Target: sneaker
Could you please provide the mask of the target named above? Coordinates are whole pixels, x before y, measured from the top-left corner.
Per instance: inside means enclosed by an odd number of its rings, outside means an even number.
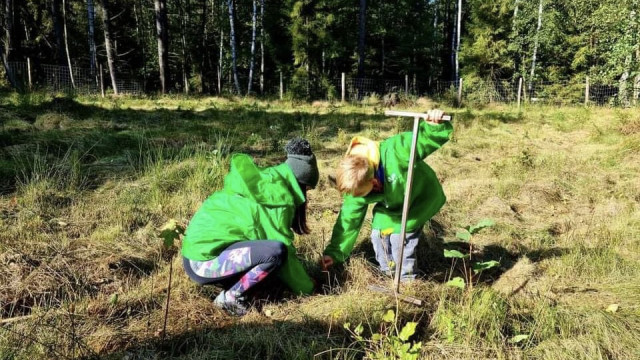
[[[231,315],[240,316],[246,315],[249,309],[247,305],[242,297],[235,297],[227,291],[223,291],[215,298],[214,303],[215,305],[231,314]]]

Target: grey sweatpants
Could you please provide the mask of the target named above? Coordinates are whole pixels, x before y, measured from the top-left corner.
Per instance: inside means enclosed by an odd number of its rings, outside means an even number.
[[[395,265],[399,263],[400,249],[400,234],[394,233],[383,237],[380,230],[374,229],[371,234],[371,239],[376,257],[376,259],[380,266],[380,270],[386,274],[390,275],[394,275]],[[416,253],[417,245],[422,232],[422,227],[415,231],[406,234],[406,240],[403,255],[401,273],[401,280],[408,280],[415,279]]]

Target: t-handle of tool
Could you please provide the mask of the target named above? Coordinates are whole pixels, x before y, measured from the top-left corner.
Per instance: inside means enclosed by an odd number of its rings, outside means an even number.
[[[428,114],[426,113],[422,113],[414,112],[402,111],[388,110],[384,112],[386,116],[401,116],[418,118],[426,120],[428,119]],[[443,115],[441,119],[443,121],[450,121],[452,120],[452,116],[450,115]]]

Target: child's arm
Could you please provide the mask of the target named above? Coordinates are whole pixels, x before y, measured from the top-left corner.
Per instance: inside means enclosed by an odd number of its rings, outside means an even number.
[[[447,121],[437,124],[433,122],[421,121],[419,125],[419,134],[416,147],[416,158],[423,159],[438,149],[448,141],[453,130],[452,122]],[[385,145],[390,147],[395,153],[398,158],[404,160],[408,161],[410,155],[412,138],[412,132],[405,132],[389,138],[385,141]]]
[[[359,233],[367,211],[368,205],[367,201],[362,197],[354,197],[350,195],[344,195],[342,208],[334,226],[330,243],[325,249],[324,254],[330,256],[336,262],[342,263],[349,257]]]

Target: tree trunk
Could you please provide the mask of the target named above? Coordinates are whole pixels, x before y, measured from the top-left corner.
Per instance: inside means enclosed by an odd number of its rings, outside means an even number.
[[[257,1],[253,0],[252,27],[252,31],[251,50],[249,70],[248,87],[247,95],[250,95],[252,86],[253,74],[255,55],[256,30],[257,16]]]
[[[94,26],[95,18],[95,10],[93,0],[87,0],[88,22],[88,35],[90,58],[90,72],[93,76],[95,73],[97,61],[97,53],[95,41],[95,24]]]
[[[454,70],[448,74],[454,82],[457,80],[455,71],[456,65],[456,49],[457,27],[457,4],[454,8],[454,16],[451,33],[452,33],[450,46],[451,50],[450,61],[451,70]]]
[[[362,78],[364,75],[365,46],[366,30],[366,0],[360,0],[359,17],[359,25],[358,48],[358,62],[357,77]]]
[[[189,54],[187,48],[187,34],[186,34],[189,22],[190,5],[189,0],[185,0],[185,5],[186,9],[183,9],[180,5],[181,21],[181,38],[182,56],[183,64],[182,69],[183,75],[182,73],[184,88],[184,92],[188,95],[190,91],[189,82],[190,73]]]
[[[115,95],[119,95],[116,78],[116,73],[114,59],[115,56],[112,43],[112,37],[110,21],[109,4],[109,0],[103,0],[103,16],[102,16],[105,39],[105,47],[107,55],[107,59],[113,90]]]
[[[261,0],[261,4],[260,27],[261,31],[260,40],[261,53],[260,80],[260,93],[263,94],[264,92],[264,70],[265,68],[264,49],[265,36],[264,27],[264,0]]]
[[[74,89],[76,89],[75,81],[73,73],[73,69],[70,56],[68,43],[68,39],[66,21],[66,0],[62,0],[63,24],[64,39],[65,49],[68,67],[69,69],[69,74],[73,90]]]
[[[53,0],[51,4],[51,13],[53,24],[54,31],[54,35],[56,40],[56,60],[57,64],[63,66],[65,62],[64,38],[63,31],[63,26],[61,20],[60,20],[62,0]]]
[[[228,0],[228,4],[230,25],[230,43],[232,55],[232,65],[233,79],[236,93],[240,95],[240,89],[237,72],[237,62],[236,41],[235,37],[234,14],[234,4],[233,0]]]
[[[156,19],[156,27],[158,51],[159,72],[162,94],[166,94],[167,90],[168,72],[168,28],[166,0],[154,0],[155,13]]]
[[[457,23],[457,27],[456,31],[457,35],[456,39],[455,60],[455,81],[458,82],[459,78],[459,60],[460,40],[461,34],[462,12],[462,0],[458,0]]]
[[[140,0],[136,0],[136,3],[134,3],[134,13],[136,24],[136,41],[141,53],[143,68],[143,74],[142,72],[144,86],[146,89],[147,79],[147,66],[146,59],[145,42],[143,37],[144,33],[144,29],[141,29],[141,24],[145,24],[143,8],[139,1]]]
[[[11,51],[12,46],[13,26],[13,5],[12,0],[5,0],[4,5],[4,20],[5,36],[0,47],[3,65],[9,82],[15,89],[18,85],[16,81],[15,76],[9,65],[9,59]]]
[[[202,52],[201,56],[200,71],[201,89],[203,93],[208,92],[206,77],[208,72],[206,68],[207,64],[208,52],[208,47],[207,22],[207,4],[208,0],[202,0],[202,13],[201,30],[202,34],[201,51]]]
[[[535,77],[535,68],[538,48],[539,42],[539,34],[541,27],[543,8],[543,0],[539,0],[538,20],[535,38],[534,49],[532,57],[532,65],[530,74],[529,85],[529,96],[531,96],[532,89],[532,85]]]
[[[222,94],[222,79],[223,73],[222,75],[223,69],[223,50],[224,36],[224,32],[225,31],[221,30],[220,45],[219,50],[219,54],[218,75],[218,95]]]

